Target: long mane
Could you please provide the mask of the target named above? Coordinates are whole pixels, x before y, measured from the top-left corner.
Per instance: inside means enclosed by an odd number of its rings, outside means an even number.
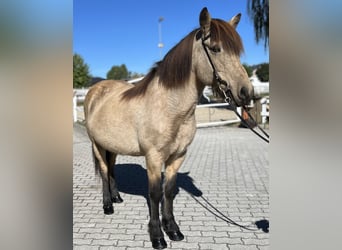
[[[192,64],[192,55],[193,43],[196,35],[201,29],[195,29],[185,37],[165,55],[164,59],[156,64],[142,80],[136,83],[134,87],[129,89],[123,93],[122,98],[124,100],[129,100],[135,97],[143,96],[148,88],[149,84],[155,77],[159,76],[159,84],[168,89],[179,88],[183,86],[189,80]],[[239,35],[233,27],[223,20],[217,19],[212,19],[211,24],[211,42],[221,42],[224,50],[240,56],[243,51],[243,47],[241,39]]]

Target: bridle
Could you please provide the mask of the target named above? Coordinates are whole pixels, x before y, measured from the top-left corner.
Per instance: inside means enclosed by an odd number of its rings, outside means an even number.
[[[269,136],[257,123],[250,114],[247,109],[244,105],[242,105],[242,109],[248,114],[248,116],[251,120],[259,129],[265,136],[262,136],[261,134],[254,130],[254,128],[250,126],[250,125],[237,111],[237,103],[233,96],[231,88],[228,82],[222,79],[219,74],[212,60],[208,51],[208,47],[205,43],[206,40],[210,38],[210,34],[204,37],[201,37],[201,42],[210,64],[213,70],[213,76],[218,88],[223,96],[225,101],[231,108],[239,118],[243,124],[247,127],[254,133],[266,142],[269,143]]]

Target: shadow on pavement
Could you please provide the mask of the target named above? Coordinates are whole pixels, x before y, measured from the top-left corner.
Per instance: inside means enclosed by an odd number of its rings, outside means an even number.
[[[136,164],[117,164],[114,168],[115,179],[117,183],[117,186],[119,191],[127,194],[143,196],[146,200],[149,207],[148,183],[147,172],[145,168],[140,165]],[[181,188],[192,195],[198,197],[202,195],[202,192],[194,185],[192,177],[189,176],[189,172],[184,173],[177,173],[177,178],[176,189],[174,195],[175,197],[179,192],[179,188]]]

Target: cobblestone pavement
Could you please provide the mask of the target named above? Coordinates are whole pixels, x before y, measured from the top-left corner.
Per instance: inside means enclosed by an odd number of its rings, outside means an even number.
[[[263,250],[268,249],[269,243],[268,223],[269,203],[268,145],[247,129],[227,127],[198,129],[194,140],[190,147],[185,161],[178,174],[177,185],[177,193],[174,203],[174,209],[175,217],[185,238],[182,242],[172,242],[165,236],[169,249],[198,249]],[[75,123],[73,141],[74,150],[73,171],[73,249],[113,249],[117,250],[152,249],[147,229],[148,220],[147,191],[147,177],[144,158],[138,157],[118,156],[115,172],[118,182],[118,187],[124,202],[120,204],[114,204],[114,215],[103,215],[101,184],[100,178],[95,176],[89,139],[83,126]],[[255,231],[248,230],[234,223],[247,226]]]

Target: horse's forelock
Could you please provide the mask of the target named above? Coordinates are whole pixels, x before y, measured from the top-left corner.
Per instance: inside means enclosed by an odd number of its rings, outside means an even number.
[[[237,55],[241,55],[241,54],[244,50],[241,38],[234,27],[231,26],[228,22],[218,19],[212,19],[211,24],[210,33],[211,31],[211,43],[217,43],[221,42],[222,45],[224,50],[233,54]]]

